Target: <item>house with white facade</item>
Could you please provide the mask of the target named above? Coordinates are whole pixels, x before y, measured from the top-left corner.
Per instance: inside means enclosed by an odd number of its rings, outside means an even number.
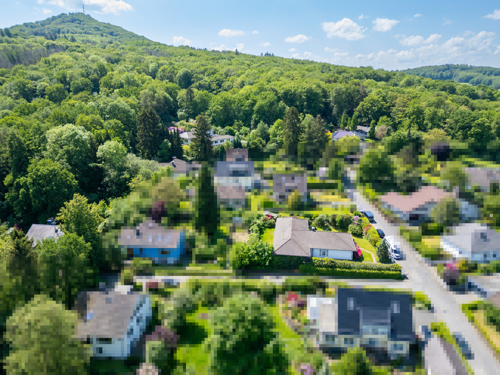
[[[297,190],[301,195],[301,199],[304,203],[307,199],[307,177],[306,173],[302,174],[294,173],[285,174],[273,174],[273,199],[281,203],[285,202],[293,191]]]
[[[93,357],[125,359],[130,355],[132,349],[143,335],[148,321],[152,315],[152,306],[150,297],[145,294],[131,292],[132,287],[122,287],[114,291],[106,292],[80,292],[75,305],[75,309],[78,315],[77,337],[81,340],[92,346]]]
[[[253,185],[255,177],[254,174],[254,161],[218,161],[216,164],[216,171],[214,180],[217,185],[222,186],[229,186],[240,187],[247,190],[251,189]]]
[[[456,259],[466,259],[479,262],[488,262],[494,260],[500,260],[500,234],[486,225],[478,223],[469,223],[456,226],[452,230],[452,234],[441,236],[441,246],[443,250],[449,253]]]
[[[211,137],[212,143],[212,147],[224,144],[227,141],[231,142],[233,141],[235,137],[231,135],[215,135]]]
[[[316,298],[312,304],[308,298],[308,317],[311,316],[313,323],[311,327],[316,334],[317,345],[323,349],[334,348],[344,350],[353,347],[362,347],[381,350],[387,353],[391,357],[408,356],[410,345],[415,339],[413,320],[412,302],[410,294],[379,291],[373,291],[351,288],[337,288],[334,299]]]
[[[273,241],[274,253],[278,255],[297,256],[307,258],[315,257],[320,258],[327,258],[343,260],[352,260],[357,252],[356,246],[350,233],[346,233],[328,232],[324,231],[318,232],[309,230],[308,220],[291,217],[277,218]]]
[[[487,275],[467,276],[467,287],[468,291],[472,291],[478,294],[483,298],[488,299],[500,294],[500,274],[496,273],[498,274]]]

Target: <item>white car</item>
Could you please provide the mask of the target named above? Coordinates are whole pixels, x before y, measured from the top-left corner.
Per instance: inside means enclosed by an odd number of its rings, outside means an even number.
[[[388,244],[390,256],[394,259],[401,259],[401,255],[400,244],[394,237],[390,236],[386,236],[383,240]]]

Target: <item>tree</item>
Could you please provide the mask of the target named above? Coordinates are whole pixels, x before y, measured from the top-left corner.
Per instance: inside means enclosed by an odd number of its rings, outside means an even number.
[[[137,140],[138,144],[137,146],[140,151],[143,158],[149,160],[155,157],[158,153],[162,138],[161,120],[160,119],[152,107],[148,107],[142,111],[137,120],[137,127],[138,131]]]
[[[206,163],[203,164],[199,172],[198,183],[198,188],[195,206],[196,215],[195,220],[195,228],[199,231],[204,230],[207,235],[212,236],[217,231],[219,220],[219,207],[211,173]]]
[[[289,209],[293,211],[295,211],[299,210],[302,204],[302,197],[301,193],[297,190],[294,190],[289,196],[287,201]]]
[[[434,222],[448,226],[452,226],[459,223],[460,219],[460,206],[458,200],[451,198],[441,200],[432,210],[431,213],[431,217]]]
[[[375,120],[372,120],[370,126],[370,128],[368,134],[368,138],[371,139],[375,139],[376,125],[376,124]]]
[[[424,134],[423,138],[426,144],[430,146],[434,145],[436,143],[440,143],[449,141],[451,139],[443,129],[437,128],[435,128],[428,131],[428,132]]]
[[[211,354],[209,367],[214,374],[246,374],[279,373],[285,372],[289,362],[277,345],[273,319],[266,305],[259,298],[248,294],[244,295],[236,294],[224,301],[223,305],[213,313],[210,320],[211,334],[207,339],[206,345]]]
[[[55,103],[59,103],[63,101],[67,96],[67,92],[64,87],[64,85],[60,83],[57,83],[45,89],[45,95],[47,99]]]
[[[70,200],[78,188],[76,180],[72,173],[64,169],[58,164],[51,160],[47,159],[32,160],[26,176],[18,178],[7,195],[7,200],[12,204],[15,213],[21,222],[27,223],[40,222],[45,222],[50,217],[55,216],[65,201]]]
[[[328,136],[326,132],[326,125],[323,119],[318,115],[309,125],[306,130],[304,137],[308,147],[308,150],[311,156],[317,155],[321,153],[324,149],[326,145],[329,140]]]
[[[345,112],[342,115],[341,122],[340,120],[340,125],[341,129],[346,129],[347,127],[347,125],[349,121],[348,117]]]
[[[288,108],[288,110],[283,121],[283,130],[284,144],[290,155],[294,155],[296,154],[300,136],[300,119],[298,111],[295,107]]]
[[[364,349],[362,348],[355,348],[347,350],[349,351],[344,354],[339,362],[335,364],[333,373],[341,375],[345,374],[356,375],[369,375],[373,373],[373,369]]]
[[[169,162],[171,159],[170,154],[172,149],[171,144],[168,139],[166,139],[161,143],[160,148],[158,154],[159,160],[162,162]]]
[[[330,159],[328,169],[328,178],[334,180],[341,180],[343,176],[345,168],[344,167],[344,162],[343,158],[335,157]]]
[[[358,126],[359,126],[358,113],[356,112],[355,111],[351,120],[350,126],[350,130],[355,131],[356,131]]]
[[[184,89],[187,89],[192,83],[192,74],[190,70],[184,68],[179,71],[176,77],[176,81],[179,86]]]
[[[377,258],[378,256],[380,262],[385,263],[390,262],[389,250],[388,245],[386,241],[382,241],[377,247]]]
[[[194,129],[193,134],[195,138],[192,141],[190,146],[193,154],[196,160],[201,161],[207,161],[211,160],[212,154],[212,142],[210,132],[211,127],[206,116],[204,114],[200,114],[196,119],[196,124]]]
[[[449,162],[446,166],[441,173],[441,180],[447,182],[449,189],[455,188],[459,188],[460,192],[464,190],[466,186],[468,181],[468,177],[463,168],[462,164],[458,162]]]
[[[8,143],[9,165],[11,170],[12,176],[14,180],[21,176],[25,174],[28,168],[29,162],[28,152],[24,142],[17,132],[11,131],[8,137]]]
[[[92,275],[92,270],[88,268],[88,262],[91,249],[91,245],[83,240],[83,238],[73,233],[66,233],[56,241],[52,239],[46,239],[39,244],[36,251],[37,255],[39,270],[39,285],[42,293],[63,304],[70,310],[77,296],[78,291],[84,290],[91,285]]]
[[[37,295],[34,299],[24,306],[15,310],[14,314],[9,318],[7,324],[6,339],[11,342],[12,349],[6,360],[6,369],[8,374],[86,374],[85,366],[89,362],[90,352],[76,337],[77,315],[73,312],[65,310],[63,306],[44,295]]]
[[[490,194],[485,197],[482,208],[481,209],[481,213],[483,217],[487,222],[492,224],[493,226],[500,227],[500,195],[492,195]]]
[[[394,174],[394,166],[389,156],[386,152],[379,149],[369,149],[360,160],[357,175],[358,181],[362,184],[375,184],[383,187],[392,185]]]
[[[98,147],[97,156],[101,163],[100,164],[104,171],[104,178],[103,182],[107,189],[108,194],[111,196],[121,196],[127,189],[128,178],[125,174],[127,167],[126,161],[127,151],[126,147],[122,143],[115,141],[108,141]]]

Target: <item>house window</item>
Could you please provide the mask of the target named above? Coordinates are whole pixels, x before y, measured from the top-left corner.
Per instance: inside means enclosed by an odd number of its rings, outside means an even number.
[[[402,351],[403,349],[403,344],[393,344],[393,351]]]
[[[322,250],[322,256],[326,256],[327,252],[324,250]]]
[[[160,253],[162,255],[170,255],[170,251],[166,250],[162,250]]]
[[[103,348],[101,347],[97,347],[96,349],[96,353],[99,354],[103,354]]]
[[[149,241],[151,244],[152,240],[152,235],[150,235],[149,237]]]
[[[133,327],[132,327],[128,330],[127,334],[128,336],[132,336],[134,332]]]
[[[352,338],[344,338],[344,345],[350,346],[354,345],[354,339]]]
[[[348,310],[354,310],[354,298],[348,298],[347,302],[347,306]]]
[[[325,337],[325,341],[329,342],[333,342],[335,341],[335,337],[334,335],[326,334]]]
[[[143,250],[141,247],[139,250],[140,255],[143,255]]]
[[[96,341],[96,343],[103,344],[111,344],[112,342],[112,338],[97,338]]]
[[[400,309],[399,302],[395,301],[393,301],[392,304],[392,311],[394,314],[398,314],[400,313]]]

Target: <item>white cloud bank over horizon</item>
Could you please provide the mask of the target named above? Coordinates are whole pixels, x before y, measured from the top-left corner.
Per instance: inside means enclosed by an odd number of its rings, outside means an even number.
[[[306,36],[302,34],[299,34],[293,37],[287,37],[285,40],[285,42],[290,43],[302,43],[312,38]]]
[[[239,36],[245,35],[245,32],[241,31],[241,30],[223,29],[217,34],[220,36],[228,37]]]
[[[85,5],[87,11],[93,11],[97,13],[102,13],[104,14],[111,13],[116,15],[122,11],[130,11],[134,10],[131,5],[122,0],[38,0],[38,4],[46,4],[58,6],[65,9],[74,11],[75,10],[82,10],[82,4]]]

